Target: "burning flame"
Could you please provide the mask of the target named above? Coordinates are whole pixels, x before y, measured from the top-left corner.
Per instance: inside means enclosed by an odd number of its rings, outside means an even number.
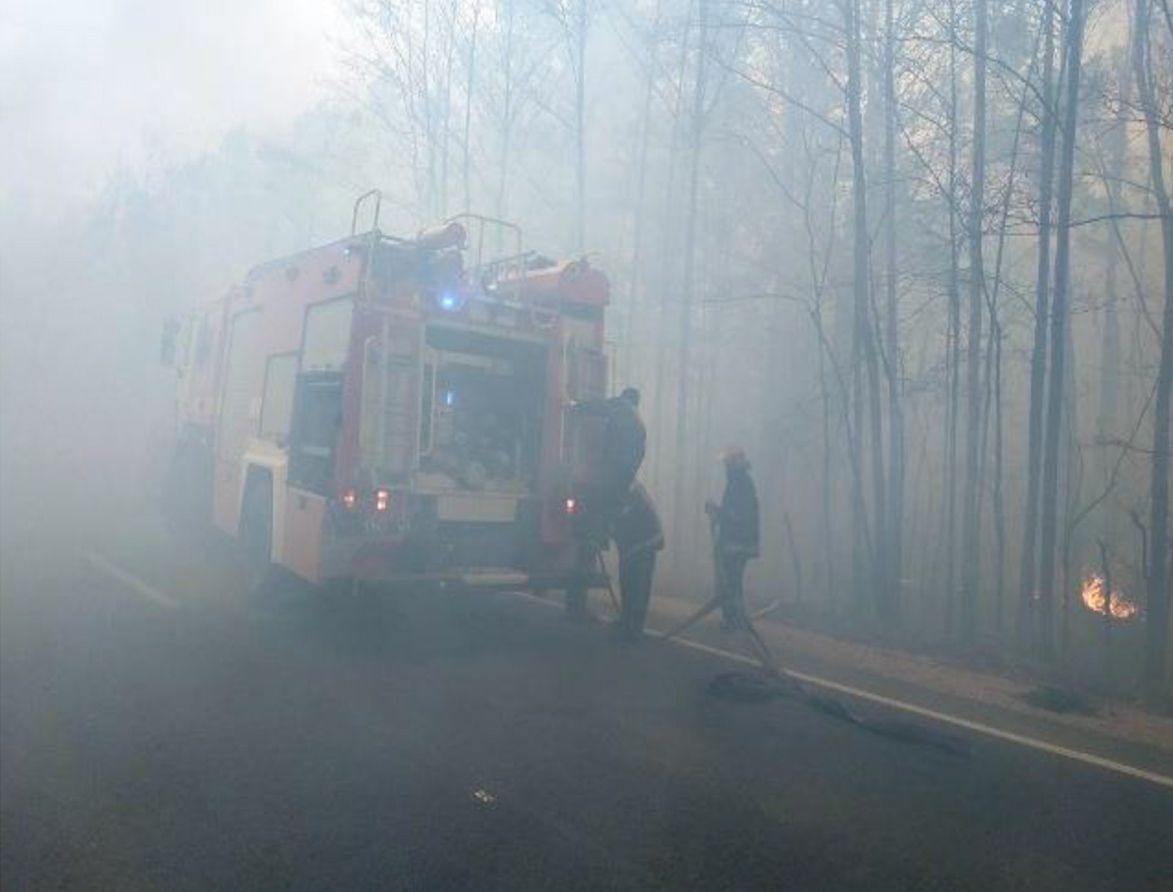
[[[1139,611],[1137,604],[1126,597],[1120,592],[1115,590],[1110,593],[1110,599],[1106,595],[1103,576],[1092,572],[1086,576],[1082,584],[1081,595],[1083,603],[1090,611],[1100,614],[1105,614],[1106,605],[1112,619],[1124,621],[1132,619]]]

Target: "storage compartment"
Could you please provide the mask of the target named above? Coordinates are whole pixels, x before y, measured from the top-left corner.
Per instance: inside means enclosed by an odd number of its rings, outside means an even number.
[[[422,420],[420,435],[420,468],[422,472],[442,475],[461,488],[520,493],[533,492],[537,477],[547,379],[547,350],[545,344],[517,337],[501,336],[447,326],[432,326],[427,329],[423,371]]]

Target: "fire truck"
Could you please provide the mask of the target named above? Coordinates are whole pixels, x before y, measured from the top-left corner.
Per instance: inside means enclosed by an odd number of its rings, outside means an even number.
[[[608,387],[603,318],[609,295],[609,280],[583,258],[556,262],[522,249],[522,232],[510,223],[467,214],[406,239],[383,234],[377,225],[381,195],[374,190],[356,200],[349,237],[255,266],[238,287],[188,317],[173,330],[172,356],[179,379],[175,447],[163,499],[173,514],[205,521],[239,541],[262,576],[279,566],[316,585],[427,581],[479,586],[562,587],[575,562],[574,524],[579,490],[593,477],[601,431],[569,409],[575,401],[602,397]],[[372,229],[356,232],[357,218],[374,204]],[[487,246],[508,241],[509,249],[487,260]]]

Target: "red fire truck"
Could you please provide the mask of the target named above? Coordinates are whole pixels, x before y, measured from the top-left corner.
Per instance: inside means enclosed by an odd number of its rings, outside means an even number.
[[[357,201],[349,237],[254,267],[241,285],[189,317],[178,330],[175,362],[180,380],[176,445],[164,501],[178,513],[202,518],[241,542],[262,573],[278,565],[315,584],[366,581],[450,581],[476,585],[559,586],[574,563],[573,524],[579,486],[588,484],[600,433],[568,409],[572,402],[605,394],[604,312],[610,291],[607,278],[584,259],[554,262],[521,249],[521,231],[510,224],[467,214],[409,239],[384,235],[378,228],[379,193],[372,191]],[[486,261],[486,242],[501,243],[505,234],[511,242],[509,255]],[[355,232],[358,214],[373,201],[375,222],[369,232]]]

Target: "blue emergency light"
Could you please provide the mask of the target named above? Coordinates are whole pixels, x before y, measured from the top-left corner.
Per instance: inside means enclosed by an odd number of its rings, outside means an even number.
[[[446,290],[439,293],[436,299],[436,303],[441,310],[445,312],[457,312],[462,308],[465,302],[464,296],[458,290]]]

